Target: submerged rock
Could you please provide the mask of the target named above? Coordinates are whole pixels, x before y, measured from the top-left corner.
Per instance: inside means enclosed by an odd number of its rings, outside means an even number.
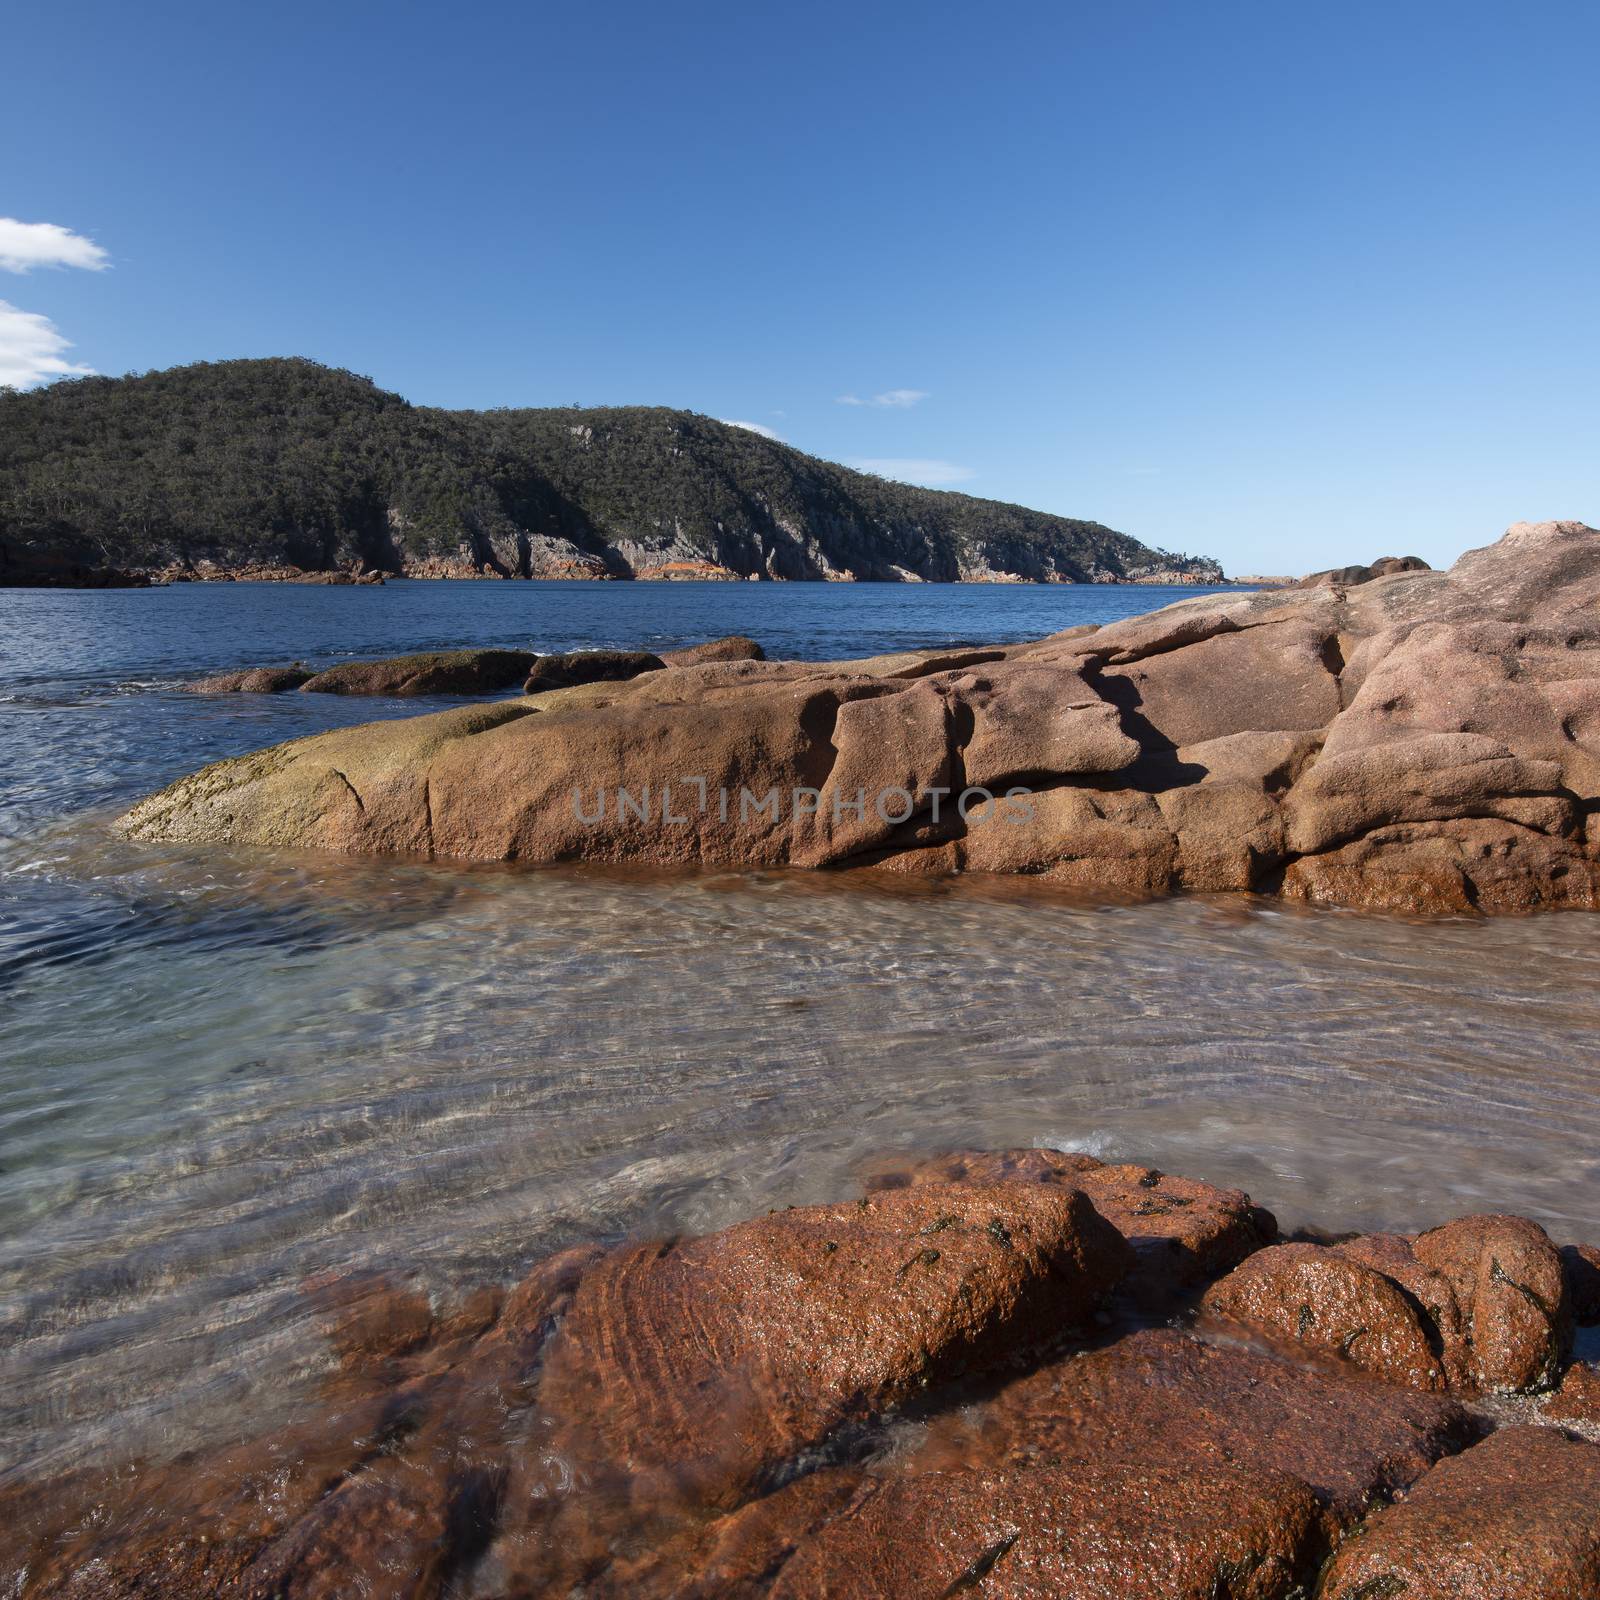
[[[279,693],[296,690],[316,676],[312,670],[297,665],[293,666],[245,669],[211,676],[185,684],[183,688],[196,693]]]
[[[868,1191],[935,1183],[1038,1182],[1079,1189],[1126,1240],[1133,1252],[1133,1266],[1123,1286],[1139,1300],[1157,1303],[1216,1277],[1276,1238],[1277,1224],[1271,1213],[1253,1203],[1247,1194],[1180,1177],[1135,1164],[1106,1164],[1086,1154],[1042,1149],[987,1151],[957,1150],[929,1158],[884,1158],[864,1176]]]
[[[1198,597],[1141,617],[1021,645],[819,663],[717,658],[660,672],[661,658],[626,652],[539,658],[528,677],[530,716],[460,730],[419,718],[296,741],[271,755],[218,764],[132,809],[122,826],[137,837],[281,844],[358,851],[413,849],[469,860],[594,860],[1022,873],[1102,895],[1253,890],[1312,900],[1436,913],[1600,904],[1600,532],[1569,522],[1522,525],[1440,574],[1408,562],[1358,585]],[[403,781],[357,816],[337,775],[373,759]]]
[[[703,1239],[616,1251],[586,1274],[548,1360],[542,1400],[565,1423],[558,1433],[565,1453],[596,1477],[602,1462],[627,1462],[630,1476],[652,1478],[655,1499],[681,1496],[713,1504],[740,1498],[848,1422],[861,1422],[938,1384],[995,1366],[1086,1326],[1129,1265],[1126,1245],[1079,1191],[1010,1185],[930,1186],[870,1195],[858,1202],[783,1211]]]
[[[178,1457],[1,1488],[0,1592],[27,1597],[409,1596],[776,1597],[960,1595],[1198,1600],[1374,1600],[1379,1594],[1545,1596],[1596,1593],[1600,1448],[1561,1436],[1596,1424],[1592,1370],[1575,1363],[1528,1427],[1503,1427],[1439,1391],[1417,1320],[1461,1299],[1458,1370],[1476,1373],[1511,1354],[1536,1366],[1528,1331],[1495,1296],[1510,1283],[1546,1297],[1547,1240],[1521,1218],[1467,1218],[1415,1238],[1373,1234],[1332,1248],[1271,1244],[1270,1220],[1237,1191],[1068,1152],[1008,1150],[880,1161],[861,1199],[781,1210],[700,1238],[576,1246],[539,1264],[508,1293],[492,1285],[451,1309],[404,1282],[365,1273],[304,1284],[338,1361],[311,1416],[258,1438]],[[1146,1304],[1111,1299],[1133,1280],[1166,1276],[1161,1316],[1181,1319],[1186,1294],[1212,1288],[1195,1326],[1149,1328]],[[1357,1322],[1375,1332],[1370,1346],[1336,1336]],[[1300,1329],[1297,1305],[1314,1307],[1316,1327]]]

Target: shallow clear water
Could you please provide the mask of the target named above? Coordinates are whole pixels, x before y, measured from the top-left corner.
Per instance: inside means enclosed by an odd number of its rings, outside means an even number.
[[[294,1403],[327,1356],[299,1286],[309,1273],[352,1265],[411,1272],[442,1294],[510,1274],[553,1245],[596,1232],[715,1226],[769,1206],[838,1195],[863,1159],[886,1148],[1051,1143],[1132,1157],[1248,1188],[1290,1223],[1411,1227],[1484,1206],[1534,1214],[1559,1236],[1600,1238],[1600,1098],[1596,1092],[1600,922],[1584,916],[1426,924],[1241,901],[1094,907],[1024,883],[917,884],[827,875],[516,870],[133,847],[104,831],[109,808],[213,757],[328,725],[428,707],[317,696],[193,698],[171,680],[228,664],[471,643],[679,642],[738,627],[786,654],[851,655],[902,644],[1037,633],[1171,598],[1148,590],[984,590],[419,584],[375,591],[226,588],[78,595],[0,592],[0,1315],[0,1456],[17,1470],[241,1430]]]

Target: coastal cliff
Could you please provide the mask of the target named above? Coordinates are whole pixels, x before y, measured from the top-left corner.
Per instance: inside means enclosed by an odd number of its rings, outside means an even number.
[[[724,659],[322,734],[210,767],[134,807],[121,824],[134,837],[534,863],[579,860],[1027,874],[1100,895],[1254,890],[1307,900],[1434,913],[1600,904],[1600,532],[1573,521],[1519,526],[1444,572],[1414,570],[1287,591],[1203,596],[1104,627],[1077,629],[1032,643],[824,663]]]
[[[1217,562],[1154,550],[1101,524],[882,479],[804,454],[747,428],[664,407],[445,410],[415,406],[361,377],[298,359],[208,363],[116,379],[88,378],[0,397],[0,584],[390,574],[412,577],[721,579],[1213,584],[1223,578]]]

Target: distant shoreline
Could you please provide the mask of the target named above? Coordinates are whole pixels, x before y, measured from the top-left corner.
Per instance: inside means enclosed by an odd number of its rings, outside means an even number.
[[[1295,579],[1209,579],[1174,573],[1134,577],[1098,578],[1083,582],[1057,577],[1042,580],[1008,576],[975,576],[946,579],[898,578],[791,578],[725,573],[570,573],[521,576],[490,571],[437,573],[322,571],[300,569],[275,571],[151,572],[104,569],[63,576],[43,575],[0,581],[0,590],[94,590],[249,584],[324,587],[381,587],[388,583],[488,583],[683,584],[757,584],[787,586],[979,587],[988,588],[1186,588],[1201,591],[1293,586]]]

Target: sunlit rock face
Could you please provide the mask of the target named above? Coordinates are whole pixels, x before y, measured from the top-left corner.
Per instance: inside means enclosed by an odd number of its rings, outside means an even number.
[[[135,807],[122,824],[135,837],[534,862],[583,860],[1026,873],[1093,892],[1130,895],[1251,890],[1310,900],[1426,912],[1505,911],[1600,902],[1600,533],[1576,522],[1521,524],[1443,573],[1400,566],[1352,585],[1199,597],[1144,616],[1009,647],[823,663],[720,659],[316,737],[209,768]]]

